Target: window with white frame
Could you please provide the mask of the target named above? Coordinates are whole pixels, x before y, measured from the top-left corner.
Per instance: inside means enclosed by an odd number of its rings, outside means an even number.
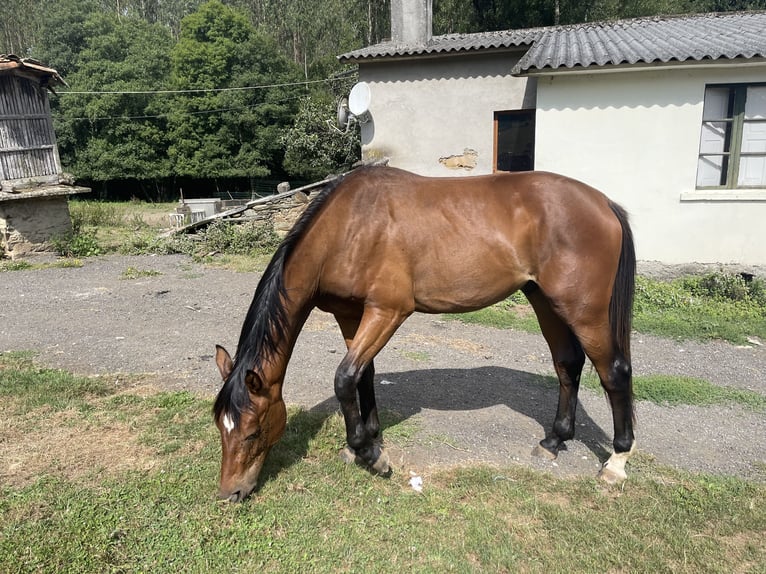
[[[705,92],[697,177],[697,188],[707,189],[766,188],[766,84],[735,84],[731,85],[708,85]]]

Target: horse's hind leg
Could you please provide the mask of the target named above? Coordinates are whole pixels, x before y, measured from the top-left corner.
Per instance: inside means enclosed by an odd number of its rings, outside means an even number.
[[[383,474],[389,471],[388,457],[383,450],[379,440],[380,430],[373,386],[374,367],[373,359],[386,343],[408,315],[388,310],[367,308],[356,329],[351,321],[339,319],[339,323],[346,339],[348,351],[338,368],[335,377],[335,392],[340,404],[345,423],[348,445],[358,457],[375,471]]]
[[[611,406],[614,428],[614,437],[613,442],[614,452],[604,464],[599,476],[608,483],[613,484],[624,481],[627,477],[624,467],[635,448],[633,425],[634,417],[632,383],[632,369],[630,360],[615,348],[609,328],[602,323],[600,327],[587,327],[577,328],[577,332],[586,353],[591,360],[600,378],[602,386],[606,392]]]
[[[574,333],[552,308],[550,302],[536,285],[530,285],[524,291],[536,314],[544,337],[549,346],[559,382],[559,395],[558,406],[552,430],[533,452],[538,455],[555,458],[563,442],[574,437],[575,429],[575,419],[581,373],[584,365],[585,357],[582,347]]]

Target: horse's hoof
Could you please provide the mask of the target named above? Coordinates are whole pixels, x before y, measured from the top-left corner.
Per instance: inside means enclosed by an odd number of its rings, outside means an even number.
[[[350,464],[358,462],[358,458],[354,450],[349,447],[350,446],[346,446],[339,452],[339,456],[342,461],[347,464]]]
[[[615,452],[610,457],[603,465],[598,477],[609,485],[615,485],[624,483],[627,479],[627,475],[625,468],[627,461],[635,451],[636,445],[634,440],[630,450],[626,452]]]
[[[598,478],[611,486],[619,485],[623,483],[627,480],[627,473],[622,469],[610,467],[607,461],[598,474]]]
[[[391,471],[389,458],[388,454],[385,450],[381,449],[380,454],[378,458],[375,463],[371,467],[371,469],[378,474],[383,475],[388,475]]]
[[[532,451],[532,456],[543,458],[549,460],[555,460],[557,457],[557,452],[554,452],[538,444]]]

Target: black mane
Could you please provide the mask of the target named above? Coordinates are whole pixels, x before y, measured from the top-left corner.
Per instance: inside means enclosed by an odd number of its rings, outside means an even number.
[[[314,198],[277,249],[259,282],[245,318],[237,348],[232,371],[217,396],[213,410],[216,421],[226,412],[231,416],[234,424],[238,426],[240,413],[251,404],[244,380],[248,369],[260,374],[265,362],[278,351],[279,335],[287,329],[289,320],[284,303],[288,296],[283,279],[284,267],[295,247],[310,223],[323,207],[327,199],[343,179],[339,178],[329,184]]]

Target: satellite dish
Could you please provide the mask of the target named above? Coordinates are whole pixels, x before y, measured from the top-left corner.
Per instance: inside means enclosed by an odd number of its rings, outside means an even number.
[[[359,82],[353,86],[348,98],[348,109],[357,119],[361,123],[366,123],[369,119],[369,108],[371,99],[371,95],[369,85],[364,82]]]
[[[337,107],[337,124],[339,128],[344,130],[348,128],[349,123],[351,115],[349,109],[348,98],[344,97],[339,100]]]

